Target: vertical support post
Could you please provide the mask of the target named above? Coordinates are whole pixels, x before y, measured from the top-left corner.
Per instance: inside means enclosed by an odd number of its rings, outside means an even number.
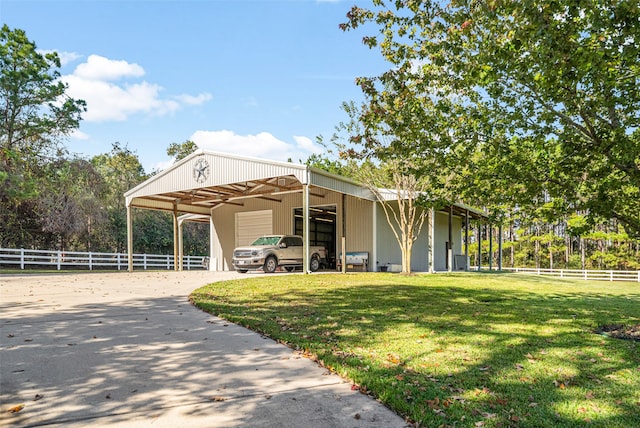
[[[342,227],[341,250],[340,257],[341,269],[342,273],[346,273],[346,235],[347,231],[346,214],[346,194],[342,194],[341,201],[341,209],[342,213],[341,214]]]
[[[173,217],[173,232],[174,254],[174,271],[178,271],[179,267],[179,254],[178,231],[178,219],[177,202],[174,202],[172,215]]]
[[[92,254],[90,251],[88,255],[89,270],[92,271]]]
[[[431,207],[430,211],[429,216],[430,225],[429,223],[429,246],[428,250],[429,254],[429,273],[435,273],[435,261],[434,257],[435,253],[434,251],[435,241],[435,209]]]
[[[133,273],[133,227],[132,210],[130,205],[127,205],[126,212],[127,210],[127,243],[128,265],[128,271]]]
[[[62,257],[61,252],[59,249],[57,252],[57,270],[61,270],[61,259]]]
[[[213,215],[213,208],[210,212],[210,219],[209,224],[210,228],[209,247],[209,271],[218,271],[218,259],[222,259],[222,255],[218,253],[217,246],[219,239],[215,227]]]
[[[465,212],[465,271],[469,271],[469,211],[468,208]]]
[[[447,267],[448,272],[452,272],[453,268],[453,235],[452,231],[453,227],[452,225],[453,217],[453,205],[450,205],[449,209],[448,224],[448,233],[447,256]]]
[[[502,224],[499,225],[498,247],[498,271],[502,271],[503,259],[503,239],[502,235],[503,231],[502,228]]]
[[[21,248],[20,251],[20,266],[21,270],[24,270],[25,266],[24,252],[24,248]],[[639,283],[640,281],[640,272],[639,274]]]
[[[346,273],[346,238],[347,237],[343,236],[341,242],[342,240],[341,259],[341,271],[342,273]]]
[[[367,270],[376,271],[377,261],[377,205],[378,203],[375,199],[372,203],[372,229],[373,227],[372,234],[372,244],[373,246],[371,258],[368,262]],[[370,267],[373,265],[373,268]]]
[[[178,270],[181,271],[183,270],[183,266],[184,262],[183,260],[184,256],[183,239],[183,226],[184,222],[182,221],[178,221],[178,255],[179,265]]]
[[[303,270],[304,274],[308,274],[310,272],[310,268],[309,237],[309,191],[308,176],[307,178],[307,183],[303,183],[303,251]]]
[[[479,273],[481,271],[481,267],[482,247],[482,223],[479,223],[478,226],[477,234],[478,248],[478,258],[477,269]]]
[[[489,258],[488,262],[490,271],[493,270],[493,228],[491,224],[491,223],[488,224],[489,242]]]

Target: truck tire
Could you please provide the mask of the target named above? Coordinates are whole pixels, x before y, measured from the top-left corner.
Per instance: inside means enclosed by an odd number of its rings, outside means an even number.
[[[315,255],[313,257],[312,255],[309,266],[311,272],[316,272],[320,267],[320,262],[319,258]]]
[[[269,256],[265,261],[263,267],[264,272],[267,273],[273,273],[276,271],[278,264],[275,256]]]

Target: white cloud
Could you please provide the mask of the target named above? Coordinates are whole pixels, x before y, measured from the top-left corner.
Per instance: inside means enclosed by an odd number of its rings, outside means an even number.
[[[324,150],[321,146],[314,144],[310,138],[302,136],[293,136],[294,141],[295,141],[300,149],[305,150],[310,153],[314,153],[319,154],[324,152]]]
[[[155,164],[154,164],[152,169],[155,171],[162,171],[173,165],[174,161],[175,163],[175,158],[170,158],[172,159],[163,162],[159,162]]]
[[[77,129],[76,128],[69,136],[70,138],[78,140],[87,140],[91,137],[89,135]]]
[[[203,149],[271,160],[284,161],[290,159],[296,163],[300,160],[304,160],[312,153],[317,153],[322,150],[313,144],[309,138],[297,136],[293,137],[296,144],[288,143],[278,139],[268,132],[262,132],[255,135],[239,135],[230,130],[210,131],[198,130],[190,138],[198,147]]]
[[[212,95],[208,93],[203,93],[196,96],[185,94],[179,95],[174,98],[184,104],[191,105],[200,105],[212,99]]]
[[[173,113],[186,105],[200,105],[210,100],[212,96],[206,93],[196,95],[182,94],[170,97],[162,97],[161,93],[164,89],[160,85],[143,81],[131,81],[136,80],[145,74],[144,69],[136,64],[131,64],[123,60],[113,60],[97,55],[90,55],[87,61],[77,66],[72,74],[63,76],[62,80],[68,84],[67,94],[73,98],[85,100],[87,104],[87,109],[82,118],[88,122],[113,121],[124,121],[134,114],[142,113],[155,116],[160,116]],[[116,80],[127,80],[121,83]]]
[[[143,68],[137,64],[131,64],[123,60],[113,60],[97,55],[90,55],[85,63],[78,65],[73,73],[75,76],[85,80],[95,80],[104,81],[117,80],[124,77],[140,77],[144,76],[145,72]]]

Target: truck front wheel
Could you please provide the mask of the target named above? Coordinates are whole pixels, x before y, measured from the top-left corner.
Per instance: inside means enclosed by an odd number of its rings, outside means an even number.
[[[312,272],[316,272],[320,267],[320,261],[318,257],[313,255],[310,261],[310,265],[309,267],[311,271]]]
[[[276,271],[277,265],[277,261],[275,257],[273,256],[268,256],[264,263],[263,269],[265,273],[273,273]]]

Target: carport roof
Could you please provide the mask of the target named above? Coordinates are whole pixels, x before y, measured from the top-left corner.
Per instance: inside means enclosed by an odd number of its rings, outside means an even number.
[[[364,186],[352,180],[305,165],[246,157],[211,151],[200,150],[195,152],[125,193],[126,205],[131,207],[180,212],[190,214],[209,215],[213,209],[226,204],[241,205],[245,199],[256,198],[279,202],[279,195],[302,192],[304,183],[310,185],[310,194],[323,197],[327,190],[341,193],[372,201],[376,200],[375,195]],[[452,206],[454,214],[464,216],[467,212],[472,219],[486,218],[486,213],[457,202]],[[392,191],[386,191],[391,193],[385,196],[391,198]]]
[[[321,197],[324,189],[330,190],[374,201],[374,195],[365,188],[354,181],[328,173],[322,170],[298,164],[265,160],[202,150],[199,150],[125,193],[126,206],[198,214],[210,214],[211,210],[225,204],[241,205],[243,199],[256,198],[279,201],[278,195],[301,192],[304,184],[312,185],[311,193]]]

